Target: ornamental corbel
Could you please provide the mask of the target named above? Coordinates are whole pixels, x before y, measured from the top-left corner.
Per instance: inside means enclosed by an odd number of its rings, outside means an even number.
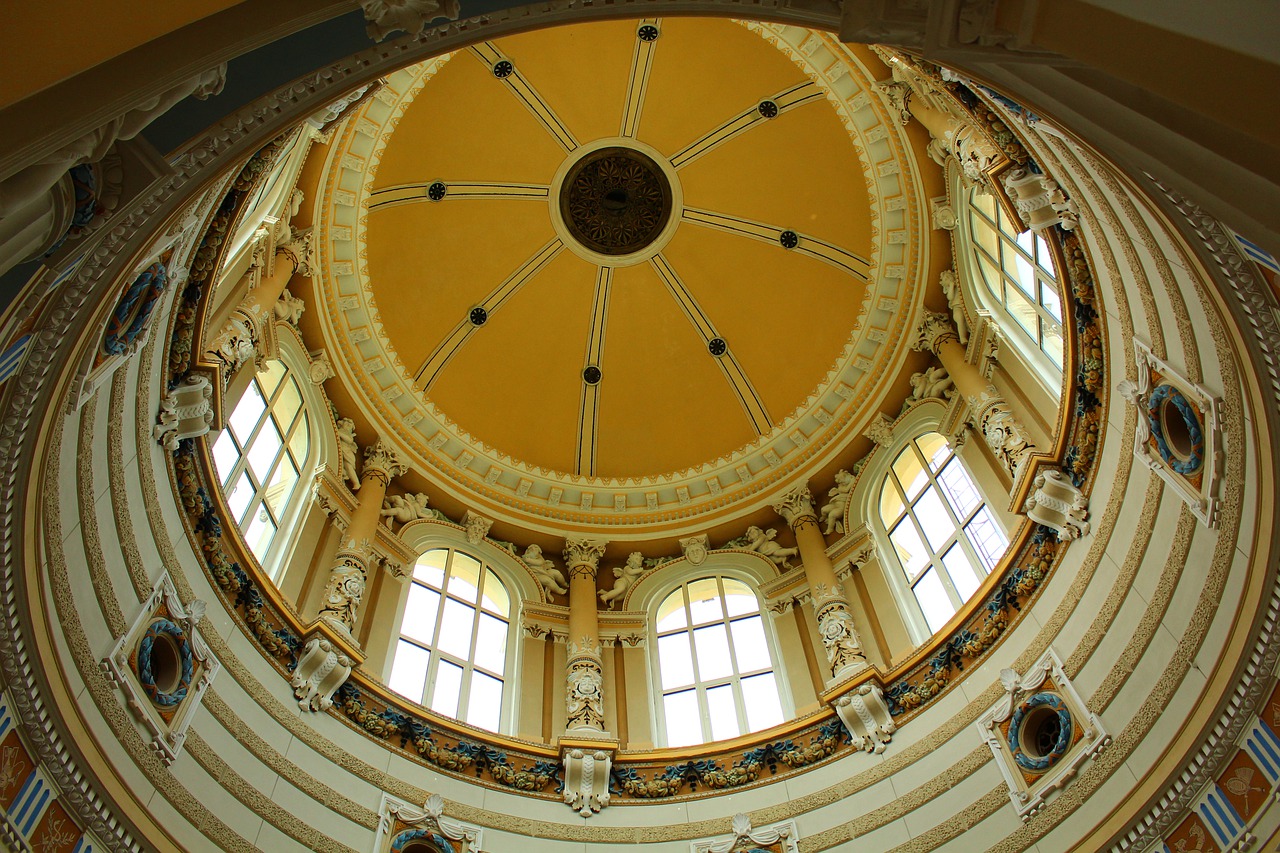
[[[181,440],[206,435],[210,430],[214,420],[212,384],[207,376],[192,373],[188,375],[175,387],[167,392],[161,399],[157,423],[152,430],[153,438],[171,452],[176,451]]]
[[[1024,511],[1031,520],[1055,530],[1060,541],[1074,540],[1088,534],[1090,530],[1088,519],[1088,498],[1058,469],[1041,469],[1033,480],[1033,490],[1026,500]]]
[[[561,741],[561,758],[564,774],[563,802],[583,817],[589,817],[607,807],[610,800],[609,783],[614,744],[610,741],[599,745],[589,742]]]
[[[896,731],[896,725],[893,721],[881,687],[873,681],[867,681],[836,698],[831,704],[850,735],[856,747],[864,751],[877,754],[883,753]]]

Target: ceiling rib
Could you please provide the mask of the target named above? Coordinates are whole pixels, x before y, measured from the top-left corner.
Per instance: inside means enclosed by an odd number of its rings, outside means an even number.
[[[550,188],[546,185],[518,183],[427,181],[382,188],[371,193],[368,209],[372,211],[411,203],[443,201],[466,199],[547,199]],[[433,198],[430,194],[431,186],[441,185],[446,189],[442,198]]]
[[[628,81],[628,86],[619,136],[633,138],[637,132],[647,90],[650,71],[653,63],[657,40],[644,40],[637,35]],[[641,20],[637,26],[637,33],[645,26],[660,28],[660,20],[655,18]]]
[[[475,307],[484,309],[486,319],[491,316],[513,295],[556,257],[564,247],[559,237],[554,237]],[[450,360],[480,327],[465,316],[436,348],[415,374],[415,381],[420,389],[427,392]]]
[[[814,82],[808,81],[791,87],[763,100],[771,102],[776,106],[776,114],[767,117],[761,109],[759,103],[750,107],[683,148],[669,159],[674,169],[678,170],[733,138],[762,123],[772,120],[783,113],[808,103],[823,100],[825,96],[821,88]]]
[[[583,381],[576,445],[576,475],[595,476],[599,406],[602,381],[591,383]],[[592,306],[591,322],[583,371],[590,367],[601,368],[608,311],[610,290],[614,268],[599,266]]]
[[[716,356],[715,360],[738,398],[757,435],[767,435],[772,429],[772,421],[763,402],[737,361],[731,348]],[[713,340],[723,340],[697,302],[669,263],[661,253],[650,260],[651,265],[702,338],[704,347],[709,347]]]
[[[783,233],[790,230],[731,215],[717,212],[685,207],[682,216],[682,221],[750,238],[782,247],[781,241]],[[869,280],[870,263],[868,259],[826,241],[792,231],[798,241],[789,250],[827,263],[865,282]]]
[[[493,69],[500,63],[509,63],[512,69],[504,77],[497,77],[530,111],[566,152],[573,152],[578,146],[578,142],[568,128],[541,96],[507,57],[491,42],[486,42],[470,47],[471,52],[488,68]]]

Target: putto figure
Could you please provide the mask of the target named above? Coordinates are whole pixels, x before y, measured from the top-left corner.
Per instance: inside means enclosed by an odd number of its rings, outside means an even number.
[[[536,544],[530,544],[524,553],[522,559],[531,569],[542,586],[549,592],[555,592],[564,596],[568,591],[565,578],[561,571],[555,567],[554,561],[550,558],[543,556],[541,548]]]
[[[616,580],[611,590],[598,592],[601,601],[608,604],[610,609],[614,609],[630,587],[640,576],[645,571],[643,554],[639,552],[633,552],[628,557],[624,566],[614,568],[613,573]]]

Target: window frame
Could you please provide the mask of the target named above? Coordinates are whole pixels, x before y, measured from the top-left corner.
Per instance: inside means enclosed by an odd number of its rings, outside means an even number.
[[[975,200],[981,194],[978,186],[969,187],[957,176],[953,176],[951,198],[958,200],[954,250],[956,271],[967,299],[995,321],[1000,330],[1002,339],[1011,345],[1047,394],[1055,396],[1061,393],[1064,368],[1055,362],[1042,347],[1046,321],[1056,326],[1065,346],[1062,357],[1065,365],[1067,340],[1065,300],[1069,297],[1064,291],[1057,255],[1048,239],[1028,228],[1013,234],[998,228],[999,220],[1009,217],[999,199],[991,195],[996,217],[994,224],[986,213],[976,208]],[[1029,264],[1036,279],[1037,296],[1033,299],[1009,281],[1013,275],[1003,264],[1006,246],[1010,247]],[[1037,332],[1035,336],[1013,317],[1006,304],[1006,292],[1012,286],[1037,312]],[[973,226],[973,216],[981,216],[996,236],[1000,257],[994,259],[977,238]],[[978,259],[981,253],[1001,275],[1001,294],[996,294],[989,286]],[[1053,284],[1059,302],[1061,318],[1055,318],[1042,302],[1045,279]],[[1029,260],[1027,250],[1017,242],[1018,235],[1031,235],[1033,251]],[[1048,273],[1038,261],[1041,243],[1053,272]]]
[[[913,643],[920,646],[936,634],[930,627],[890,537],[890,531],[895,525],[885,524],[880,515],[881,487],[902,450],[919,437],[931,432],[943,434],[939,427],[948,408],[939,401],[927,401],[916,406],[908,416],[895,427],[895,440],[891,445],[878,449],[863,474],[854,498],[858,512],[876,547],[879,565],[891,590],[901,616]],[[978,595],[987,579],[999,569],[1011,539],[1008,524],[983,487],[983,479],[975,475],[962,446],[956,447],[947,439],[954,460],[958,460],[981,499],[981,504],[965,517],[970,520],[984,506],[988,508],[997,528],[1006,540],[1005,552],[996,556],[991,567],[979,581],[978,588],[969,598]],[[938,563],[955,542],[963,542],[973,566],[983,566],[976,549],[960,525],[937,552]],[[954,514],[944,491],[939,491],[948,512]],[[918,525],[916,529],[927,550],[929,546],[922,529]],[[926,568],[915,579],[916,583],[928,572]],[[931,488],[937,475],[929,472]],[[917,503],[926,493],[923,489],[916,498]],[[936,557],[930,552],[930,566]],[[912,515],[906,514],[901,519],[910,520]]]
[[[678,748],[694,748],[714,742],[706,693],[707,689],[731,683],[737,707],[740,736],[752,733],[747,723],[741,685],[743,676],[736,666],[737,651],[732,651],[735,670],[731,676],[703,681],[695,679],[692,687],[684,686],[667,691],[662,686],[657,623],[658,611],[671,595],[704,578],[715,577],[742,582],[755,597],[771,662],[783,723],[794,718],[795,708],[773,616],[759,590],[761,585],[777,577],[777,568],[765,558],[760,559],[769,566],[744,566],[743,555],[721,555],[711,554],[697,567],[690,566],[677,576],[665,578],[663,584],[651,586],[641,603],[647,614],[649,681],[654,711],[652,721],[655,743],[660,748],[669,748],[664,695],[695,689],[698,702],[701,727],[706,741]],[[692,626],[686,624],[683,628],[666,631],[664,635],[684,633],[692,637]],[[726,612],[721,623],[726,625],[735,619]],[[745,677],[763,674],[763,670],[751,670]],[[744,614],[736,619],[744,619],[757,614]],[[696,655],[690,638],[692,658]],[[731,647],[733,635],[727,634]],[[698,623],[698,627],[715,622]],[[718,588],[723,593],[723,583]],[[687,596],[683,606],[688,606]]]
[[[316,469],[323,464],[323,444],[305,371],[299,371],[292,353],[282,346],[274,362],[284,367],[284,373],[271,395],[262,397],[266,406],[241,447],[235,434],[227,435],[238,455],[227,477],[223,478],[216,461],[215,447],[231,427],[229,414],[226,426],[207,439],[210,458],[218,478],[222,499],[231,511],[231,495],[224,484],[234,483],[247,472],[252,486],[256,476],[248,471],[250,454],[268,420],[272,421],[281,434],[281,445],[262,484],[255,485],[242,523],[236,519],[236,525],[248,551],[255,557],[270,580],[278,584],[295,543],[293,535],[308,503],[306,499],[311,491],[305,485],[313,481]],[[284,458],[292,459],[297,465],[297,476],[289,496],[276,518],[269,505],[264,506],[269,485]],[[255,514],[266,509],[277,527],[262,558],[258,558],[247,538],[247,531]],[[283,430],[274,416],[274,406],[290,380],[296,386],[300,403],[291,423]],[[300,429],[306,431],[307,449],[302,460],[295,460],[289,443]],[[259,378],[256,372],[227,410],[233,415],[252,388],[260,388]]]
[[[534,577],[509,553],[486,541],[474,544],[467,541],[464,532],[453,525],[433,519],[421,519],[402,526],[397,535],[418,553],[418,558],[432,550],[447,549],[463,552],[494,572],[506,589],[508,597],[507,634],[503,675],[503,693],[497,734],[514,734],[517,727],[521,692],[526,686],[521,683],[525,604],[541,602],[541,588]],[[411,566],[410,575],[401,586],[393,622],[389,633],[381,677],[383,683],[389,685],[413,583]],[[431,712],[464,726],[474,726],[462,718]],[[460,687],[459,707],[464,708],[464,698],[469,695],[469,683],[466,695]],[[395,694],[429,709],[428,705],[392,690]],[[429,662],[428,679],[435,664],[434,650]],[[540,684],[527,686],[541,694]],[[440,607],[437,614],[437,622],[444,609]],[[420,647],[426,648],[420,641],[413,641]]]

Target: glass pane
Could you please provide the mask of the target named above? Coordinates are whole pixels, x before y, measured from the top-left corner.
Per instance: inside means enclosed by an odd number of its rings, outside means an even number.
[[[261,564],[264,560],[276,530],[276,526],[263,506],[259,505],[258,509],[254,512],[254,517],[245,534],[245,542]]]
[[[247,472],[241,474],[235,486],[226,495],[228,506],[232,515],[236,520],[237,524],[243,524],[245,512],[253,496],[254,489]]]
[[[1030,262],[1020,254],[1011,251],[1007,254],[1013,259],[1015,268],[1014,277],[1018,288],[1028,295],[1034,297],[1037,281],[1035,272]]]
[[[738,736],[741,732],[737,716],[737,707],[731,684],[707,690],[707,699],[713,740],[721,740]]]
[[[242,447],[251,434],[254,427],[267,407],[256,382],[251,382],[238,403],[229,420],[229,424]]]
[[[431,645],[435,639],[436,620],[440,597],[438,592],[415,582],[410,587],[401,629],[402,635],[418,640],[424,644]]]
[[[774,674],[767,673],[742,679],[741,686],[748,723],[749,731],[758,731],[782,723],[784,719]]]
[[[264,494],[264,500],[276,518],[281,518],[298,480],[298,473],[291,460],[286,458],[279,463]]]
[[[662,632],[685,627],[687,623],[682,590],[678,589],[667,597],[657,611],[656,624],[657,631]]]
[[[483,673],[473,672],[470,684],[466,722],[496,732],[500,726],[502,703],[503,682]]]
[[[768,669],[773,669],[761,617],[754,616],[731,622],[731,635],[739,673],[744,673]]]
[[[914,498],[927,483],[928,479],[921,462],[912,448],[908,445],[899,455],[893,464],[893,471],[909,500]]]
[[[302,400],[296,380],[290,378],[284,385],[273,407],[273,414],[282,430],[286,430],[292,425],[294,418],[301,407]]]
[[[467,659],[470,653],[472,629],[476,612],[474,608],[451,598],[445,600],[444,611],[439,634],[438,648],[462,659]]]
[[[688,632],[683,632],[672,635],[658,637],[659,669],[663,690],[693,684],[694,680],[691,651]]]
[[[982,500],[975,486],[959,459],[953,459],[938,476],[938,481],[952,507],[960,519],[965,519]]]
[[[946,439],[938,433],[930,432],[917,438],[916,443],[922,454],[928,463],[930,471],[936,471],[946,460],[950,455],[951,451]]]
[[[955,530],[955,526],[936,488],[929,488],[914,506],[913,510],[933,551],[938,552]]]
[[[978,588],[980,580],[968,556],[958,543],[952,547],[943,558],[944,565],[956,591],[962,601],[967,601]]]
[[[213,446],[213,457],[220,481],[224,489],[234,466],[241,456],[229,430],[223,430]]]
[[[1007,547],[1007,539],[988,508],[983,506],[965,528],[966,533],[978,554],[980,560],[987,572],[992,571]]]
[[[935,633],[941,629],[955,612],[955,608],[952,603],[935,571],[931,568],[914,587],[914,591],[931,631]]]
[[[401,639],[397,645],[392,671],[388,684],[390,689],[415,702],[422,702],[430,656],[428,651]]]
[[[723,619],[723,610],[720,597],[720,590],[715,578],[704,578],[687,585],[692,623],[699,624]]]
[[[481,613],[478,629],[474,659],[474,664],[495,673],[501,674],[504,670],[507,635],[507,622],[485,613]]]
[[[486,609],[504,617],[509,615],[509,597],[504,585],[492,570],[486,570],[481,604]]]
[[[1041,281],[1041,301],[1048,313],[1060,323],[1062,319],[1061,306],[1061,301],[1055,289],[1049,284]]]
[[[1064,349],[1063,339],[1060,330],[1046,328],[1044,334],[1044,339],[1041,346],[1044,351],[1059,369],[1063,367]]]
[[[295,463],[301,467],[306,461],[309,450],[310,439],[309,428],[309,420],[305,411],[294,430],[289,443],[289,447],[294,459]]]
[[[263,395],[268,399],[270,398],[287,371],[282,362],[278,360],[272,360],[265,363],[261,372],[256,375],[256,380],[261,386]]]
[[[881,519],[886,527],[892,525],[901,515],[905,508],[905,504],[893,482],[887,476],[882,485],[880,500],[880,511]]]
[[[1001,295],[1003,288],[1002,281],[1002,277],[992,261],[983,255],[979,254],[978,257],[980,270],[988,290],[995,296],[997,300],[1004,300]]]
[[[247,453],[249,466],[258,482],[262,482],[266,480],[271,468],[282,446],[282,440],[280,434],[273,421],[267,420],[262,426]]]
[[[1037,235],[1036,241],[1037,249],[1037,253],[1036,258],[1038,263],[1051,277],[1054,276],[1053,256],[1049,246],[1043,238]]]
[[[973,216],[972,225],[974,242],[993,256],[998,253],[998,237],[993,227],[982,216]],[[994,199],[986,199],[990,201],[994,206]]]
[[[452,717],[456,717],[461,684],[462,668],[448,661],[440,660],[432,687],[432,695],[429,707],[434,711]]]
[[[1035,307],[1020,291],[1009,287],[1006,291],[1006,307],[1010,314],[1032,339],[1038,340],[1038,317]]]
[[[692,689],[678,693],[664,695],[663,699],[666,725],[667,745],[672,747],[699,744],[704,742],[696,694]]]
[[[481,566],[480,562],[469,555],[455,551],[449,577],[448,593],[472,603],[476,603]]]
[[[729,617],[733,617],[758,612],[759,608],[758,600],[750,587],[739,581],[727,578],[721,578],[725,596],[724,601],[725,608]]]
[[[1033,231],[1029,230],[1017,234],[1015,238],[1018,246],[1030,256],[1034,257],[1035,247],[1035,241],[1036,237]]]
[[[904,518],[890,534],[890,538],[897,553],[902,566],[909,580],[913,580],[928,564],[928,554],[920,537],[914,525],[909,518]]]
[[[449,551],[442,549],[427,552],[420,556],[415,564],[414,573],[415,579],[429,584],[439,590],[444,588],[444,571]]]
[[[730,657],[727,633],[723,624],[717,624],[693,630],[694,645],[697,662],[697,671],[700,679],[706,681],[733,675],[732,663]]]

